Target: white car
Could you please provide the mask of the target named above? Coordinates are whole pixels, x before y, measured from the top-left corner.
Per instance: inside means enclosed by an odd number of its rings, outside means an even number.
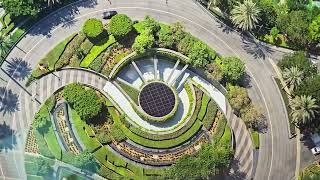
[[[314,155],[318,155],[320,152],[320,147],[318,146],[311,149],[311,150]]]

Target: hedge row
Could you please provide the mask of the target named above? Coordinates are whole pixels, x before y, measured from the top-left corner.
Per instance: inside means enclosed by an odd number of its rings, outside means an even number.
[[[179,136],[190,129],[193,125],[197,119],[198,118],[191,118],[190,117],[192,112],[191,113],[192,108],[192,104],[195,103],[193,97],[191,90],[187,82],[185,85],[185,87],[186,89],[190,89],[190,91],[188,90],[187,91],[189,98],[191,98],[189,110],[188,115],[185,117],[190,119],[189,120],[185,125],[178,130],[172,133],[164,134],[160,135],[156,134],[152,134],[138,128],[134,126],[125,119],[123,118],[121,119],[123,124],[133,133],[144,138],[151,140],[159,141],[162,140],[168,140],[173,139]],[[196,96],[202,96],[202,91],[199,89],[198,88],[194,88],[196,93]],[[199,107],[199,102],[198,105]]]
[[[209,130],[212,126],[214,122],[218,109],[218,107],[216,103],[215,104],[214,100],[211,100],[208,104],[207,108],[207,112],[205,116],[202,121],[203,122],[203,126],[207,129]]]
[[[79,33],[78,34],[78,35],[72,39],[68,45],[66,47],[64,51],[57,62],[56,63],[54,67],[56,68],[54,69],[59,69],[63,67],[69,63],[69,61],[73,55],[74,55],[76,51],[80,46],[85,39],[86,38],[83,34]]]
[[[212,135],[213,143],[215,143],[219,142],[219,141],[224,133],[225,129],[225,127],[227,123],[225,116],[221,113],[220,114],[218,117],[216,126],[214,131]]]
[[[211,99],[210,98],[207,94],[204,94],[201,101],[201,107],[199,112],[197,118],[202,121],[207,112],[207,108],[208,104]]]

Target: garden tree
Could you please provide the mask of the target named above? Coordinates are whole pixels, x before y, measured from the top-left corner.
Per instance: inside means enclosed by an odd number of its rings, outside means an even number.
[[[295,95],[301,96],[304,95],[311,96],[317,100],[317,104],[320,105],[320,76],[319,74],[313,77],[309,78],[302,83],[295,91]]]
[[[39,1],[35,0],[2,0],[0,1],[2,6],[5,10],[6,13],[8,13],[13,16],[26,16],[30,15],[33,16],[37,14],[40,10],[40,5]]]
[[[74,83],[64,87],[63,95],[66,100],[71,106],[80,116],[83,120],[87,120],[92,118],[96,116],[101,110],[102,106],[102,102],[101,100],[93,89],[85,89],[78,83]]]
[[[174,43],[174,38],[173,34],[174,34],[171,28],[167,26],[162,26],[160,30],[159,30],[157,34],[158,40],[157,42],[159,47],[166,48],[172,48],[172,47]]]
[[[289,85],[289,89],[292,91],[296,89],[301,83],[303,79],[303,72],[301,71],[296,67],[292,67],[289,69],[287,68],[284,70],[282,75],[285,82],[288,87]]]
[[[251,128],[256,129],[258,128],[259,124],[261,124],[263,120],[263,115],[257,107],[255,107],[251,102],[250,104],[240,110],[241,118],[246,124],[247,126]]]
[[[138,53],[143,53],[147,50],[145,49],[150,49],[154,44],[155,40],[153,35],[151,31],[147,29],[146,28],[141,34],[136,37],[134,42],[132,46],[132,49]]]
[[[174,40],[177,45],[188,33],[185,32],[184,29],[183,25],[179,22],[177,22],[172,24],[171,23],[170,28],[174,35]]]
[[[304,0],[286,0],[286,3],[288,7],[291,11],[294,10],[299,10],[304,9],[304,6],[306,1]]]
[[[279,33],[280,33],[279,29],[277,27],[273,27],[270,31],[270,35],[271,35],[274,41],[276,41]]]
[[[92,153],[91,153],[87,150],[86,150],[82,152],[76,156],[75,157],[73,163],[73,165],[79,168],[86,169],[91,169],[95,163],[95,161]]]
[[[233,153],[230,145],[222,142],[215,144],[204,144],[197,154],[193,156],[187,155],[181,158],[173,165],[166,171],[165,176],[166,179],[186,180],[184,179],[209,179],[218,174],[222,173],[225,168],[228,167]]]
[[[142,21],[141,22],[144,30],[148,29],[149,31],[150,29],[151,33],[155,34],[156,33],[160,30],[160,26],[159,22],[158,22],[154,19],[149,16],[145,16],[144,20]]]
[[[245,73],[245,66],[244,64],[239,58],[235,57],[226,57],[222,59],[222,68],[224,75],[227,80],[236,82],[240,80],[243,76]]]
[[[277,16],[275,8],[274,9],[275,4],[273,0],[257,0],[257,6],[261,9],[259,17],[262,19],[259,22],[260,25],[266,28],[271,28],[275,26],[275,24]]]
[[[234,109],[239,110],[245,107],[250,103],[250,99],[249,97],[246,89],[242,87],[238,86],[234,86],[230,84],[228,84],[227,87],[228,92],[227,93],[227,98],[230,104]]]
[[[317,73],[317,69],[313,64],[304,54],[305,53],[301,51],[297,51],[292,54],[287,55],[282,58],[278,63],[278,65],[283,72],[286,68],[290,69],[292,67],[296,67],[301,71],[303,72],[303,77],[310,77],[316,74]]]
[[[85,35],[89,38],[95,38],[100,35],[103,31],[104,30],[102,21],[99,20],[95,18],[91,18],[87,20],[86,21],[83,26],[82,30]]]
[[[208,78],[212,80],[221,81],[224,75],[222,70],[221,67],[214,62],[212,62],[206,65],[205,72]]]
[[[320,39],[320,15],[318,15],[312,22],[309,26],[309,30],[310,34],[312,40],[317,41],[319,41]]]
[[[303,11],[291,11],[290,13],[284,14],[279,15],[276,21],[277,26],[281,32],[285,33],[287,36],[291,44],[298,48],[301,48],[306,47],[309,43],[310,38],[309,37],[309,22],[307,18],[306,13]]]
[[[292,122],[299,126],[300,125],[305,125],[311,123],[314,119],[316,115],[319,111],[319,107],[320,106],[316,105],[316,99],[315,99],[310,96],[303,95],[301,96],[296,96],[290,103],[290,107],[292,110],[291,114],[290,114],[292,117]]]
[[[110,134],[115,141],[120,142],[126,139],[126,136],[118,125],[113,125],[110,129]]]
[[[10,36],[5,35],[1,30],[0,32],[0,58],[3,59],[10,48],[10,47],[12,43],[10,37]]]
[[[234,24],[239,28],[245,31],[250,30],[251,30],[255,27],[258,22],[260,18],[260,8],[256,5],[257,4],[251,1],[253,0],[244,0],[244,2],[243,3],[239,2],[238,3],[231,11],[231,19]]]
[[[47,127],[50,122],[51,124],[50,119],[47,111],[44,107],[40,109],[38,113],[36,113],[34,119],[32,123],[32,126],[38,130],[39,132],[44,133],[47,131]]]
[[[186,55],[188,55],[191,49],[191,48],[196,41],[195,37],[193,37],[190,33],[186,33],[184,37],[179,41],[177,41],[177,47],[178,51]]]
[[[36,171],[38,175],[43,176],[50,176],[50,173],[51,175],[53,169],[52,168],[50,165],[49,161],[45,159],[41,158],[39,158],[39,160],[38,158],[36,162],[37,166],[37,171]]]
[[[109,29],[108,29],[110,34],[114,35],[115,38],[122,38],[124,37],[132,31],[133,27],[133,23],[132,21],[127,15],[123,14],[118,14],[114,16],[113,16],[110,21],[109,26],[108,24]]]
[[[195,43],[192,44],[188,53],[188,57],[189,57],[193,66],[198,67],[202,67],[207,64],[208,64],[209,60],[210,60],[215,57],[215,52],[212,50],[205,44],[201,41],[200,40],[196,40]]]

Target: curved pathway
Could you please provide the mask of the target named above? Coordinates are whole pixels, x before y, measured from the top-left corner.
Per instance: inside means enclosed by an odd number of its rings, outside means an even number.
[[[100,18],[101,12],[107,9],[119,11],[121,13],[125,13],[135,19],[141,19],[147,14],[163,22],[168,23],[179,21],[183,21],[188,31],[207,43],[222,55],[235,55],[240,57],[246,64],[251,80],[250,96],[263,107],[269,123],[268,131],[260,136],[260,145],[258,165],[256,171],[255,179],[289,179],[294,176],[295,164],[295,139],[288,140],[287,122],[282,107],[280,96],[271,78],[275,74],[267,58],[263,58],[257,45],[249,39],[244,38],[237,33],[230,31],[226,31],[225,27],[200,9],[193,1],[168,0],[168,5],[164,1],[156,0],[133,0],[111,1],[111,5],[106,0],[98,0],[96,4],[90,1],[77,2],[75,6],[69,6],[52,15],[48,16],[45,20],[38,23],[20,42],[7,58],[8,62],[13,60],[10,58],[21,58],[29,63],[31,68],[35,67],[40,58],[42,57],[60,41],[74,32],[79,30],[87,17],[94,16]],[[25,105],[26,101],[31,102],[33,92],[32,87],[25,89],[30,93],[26,93],[24,89],[24,81],[17,80],[16,83],[1,72],[1,75],[9,79],[8,83],[0,82],[19,96],[21,106]],[[7,114],[1,117],[1,121],[5,121],[13,128],[17,130],[17,137],[24,136],[26,130],[26,126],[30,120],[25,116],[18,115],[19,111],[12,114]],[[7,164],[0,166],[0,176],[7,177],[20,178],[19,174],[10,171],[11,166]],[[38,107],[37,103],[34,101],[25,107],[25,111],[31,117]],[[283,54],[269,48],[269,56],[274,59]],[[9,158],[8,154],[1,153],[1,162],[12,162],[4,158]],[[18,141],[22,138],[18,138],[17,149],[23,150],[24,144]],[[13,156],[13,161],[20,161],[19,157]],[[2,68],[6,70],[8,63],[3,63]],[[9,151],[14,155],[18,152],[15,151]],[[24,110],[24,108],[20,106],[20,111]],[[15,167],[20,170],[24,167]],[[39,96],[46,97],[39,93]],[[70,15],[72,11],[74,14]]]

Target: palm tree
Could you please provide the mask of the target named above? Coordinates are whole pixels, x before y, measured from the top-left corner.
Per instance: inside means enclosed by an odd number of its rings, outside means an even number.
[[[303,79],[303,72],[298,69],[298,67],[291,67],[290,69],[286,68],[283,73],[283,77],[285,82],[288,87],[289,85],[289,89],[292,91],[299,86]]]
[[[238,3],[231,11],[231,19],[234,24],[239,28],[246,31],[246,30],[250,30],[254,28],[260,19],[259,16],[260,12],[260,8],[256,5],[257,4],[251,1],[253,0],[244,0],[244,2],[242,3],[238,2]]]
[[[48,6],[51,6],[55,4],[56,3],[60,3],[60,0],[45,0],[48,4]]]
[[[6,35],[2,32],[0,32],[0,55],[1,59],[3,59],[6,53],[7,53],[10,48],[12,43],[10,38],[11,37]]]
[[[292,110],[291,114],[292,118],[292,122],[299,125],[300,124],[307,124],[311,122],[315,117],[315,116],[318,112],[319,107],[316,103],[316,99],[315,99],[310,96],[303,95],[301,96],[297,96],[290,102],[290,106]]]

